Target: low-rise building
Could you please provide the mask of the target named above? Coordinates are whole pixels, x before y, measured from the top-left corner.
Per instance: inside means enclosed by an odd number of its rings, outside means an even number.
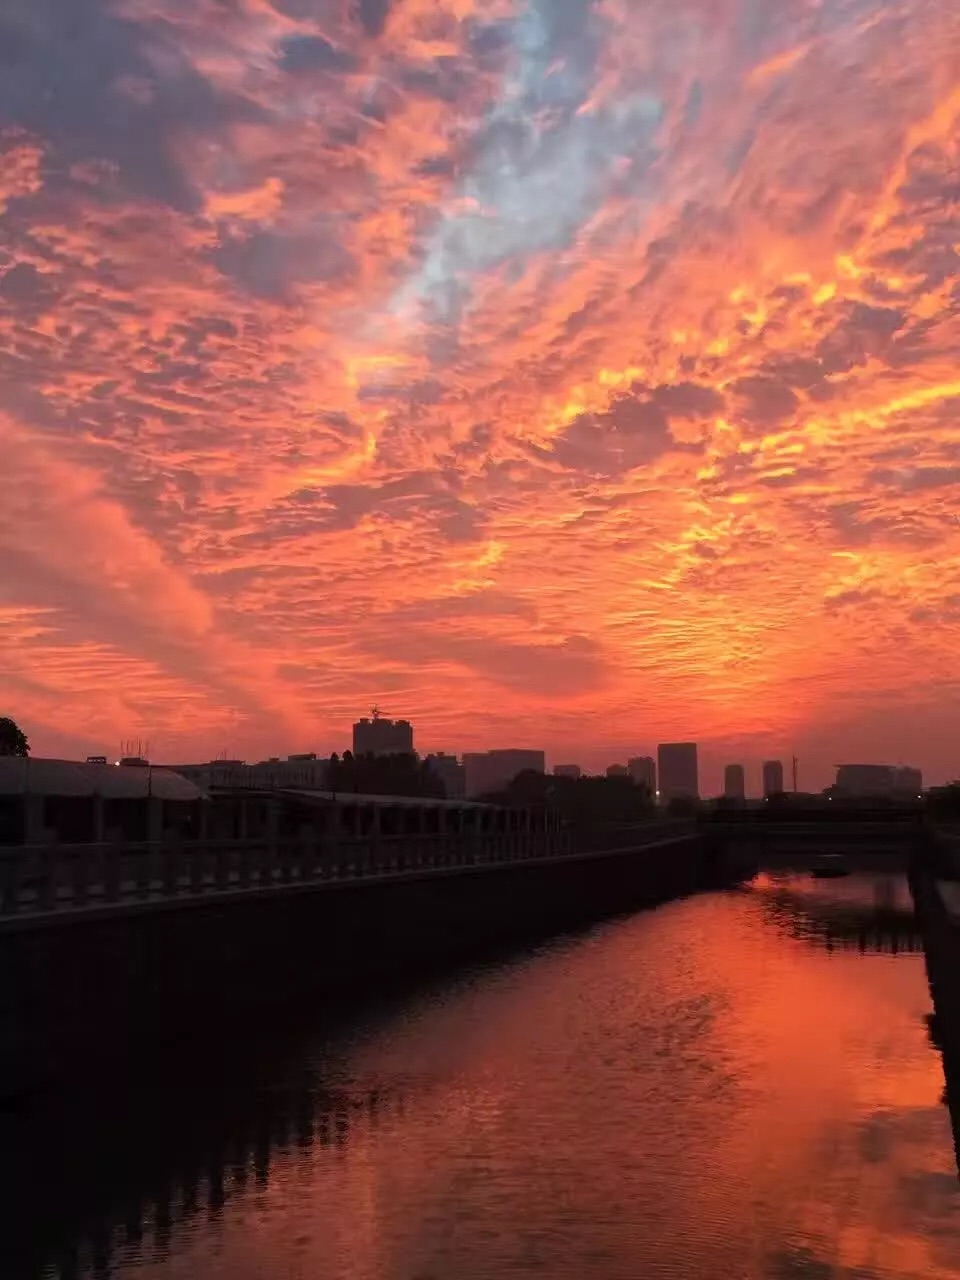
[[[580,765],[571,763],[569,764],[559,764],[554,766],[553,771],[554,776],[568,779],[579,780],[582,776],[582,770]]]
[[[292,755],[285,759],[277,757],[250,764],[241,760],[217,760],[204,763],[171,765],[167,767],[203,788],[284,788],[325,789],[328,783],[330,761],[319,757],[314,753]]]
[[[906,766],[893,766],[882,764],[838,764],[834,791],[838,796],[849,797],[918,798],[922,793],[922,772],[918,769]]]
[[[196,836],[202,830],[207,794],[199,787],[173,770],[144,763],[135,765],[109,764],[101,760],[81,762],[37,757],[0,757],[0,845],[36,845],[156,841],[172,835]]]
[[[465,753],[463,757],[466,796],[471,797],[498,792],[510,784],[517,775],[528,770],[545,774],[545,752],[529,749],[497,749],[485,752]]]
[[[893,786],[895,794],[899,794],[908,797],[916,796],[918,798],[922,797],[923,789],[923,782],[922,771],[917,768],[906,766],[898,766],[893,769]]]
[[[443,784],[447,799],[463,799],[466,793],[465,772],[464,766],[455,755],[439,752],[430,754],[425,757],[425,764]]]

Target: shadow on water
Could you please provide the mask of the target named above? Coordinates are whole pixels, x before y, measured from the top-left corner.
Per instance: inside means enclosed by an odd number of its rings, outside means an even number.
[[[281,1155],[345,1146],[359,1128],[375,1129],[382,1118],[405,1105],[400,1093],[344,1088],[319,1065],[327,1048],[397,1014],[400,997],[365,1006],[363,1012],[328,1011],[319,1026],[317,1017],[286,1018],[243,1033],[234,1028],[227,1040],[212,1037],[167,1050],[147,1068],[142,1062],[126,1079],[112,1075],[109,1082],[80,1078],[72,1093],[36,1097],[0,1116],[0,1179],[6,1189],[0,1212],[0,1273],[8,1280],[55,1276],[60,1280],[83,1276],[108,1277],[126,1254],[155,1259],[166,1255],[173,1239],[200,1219],[216,1220],[227,1201],[255,1194],[268,1186],[273,1165]]]
[[[0,1118],[0,1168],[6,1189],[2,1220],[6,1275],[109,1276],[116,1257],[128,1248],[154,1258],[166,1253],[173,1235],[198,1216],[216,1217],[227,1199],[268,1184],[274,1154],[294,1146],[344,1142],[357,1109],[375,1119],[383,1099],[340,1097],[306,1073],[295,1073],[282,1088],[275,1084],[276,1054],[296,1058],[297,1042],[272,1040],[269,1058],[250,1043],[235,1042],[231,1048],[243,1059],[216,1063],[210,1046],[196,1046],[196,1072],[187,1080],[183,1062],[169,1060],[125,1083],[114,1082],[109,1089],[90,1082],[81,1093],[35,1100]]]
[[[175,1239],[203,1222],[214,1223],[227,1203],[266,1191],[276,1162],[298,1152],[308,1162],[318,1150],[341,1148],[405,1109],[403,1090],[345,1088],[337,1075],[345,1045],[388,1027],[416,1006],[447,998],[510,964],[521,964],[603,927],[602,921],[525,945],[499,946],[467,966],[414,979],[401,977],[376,996],[346,997],[321,1009],[286,1007],[256,1025],[212,1026],[183,1042],[154,1047],[153,1057],[115,1063],[108,1077],[94,1075],[78,1061],[70,1090],[35,1094],[0,1112],[0,1258],[2,1280],[73,1280],[111,1277],[125,1257],[162,1260]]]
[[[86,1117],[58,1109],[27,1121],[27,1131],[17,1135],[5,1124],[5,1162],[15,1156],[17,1165],[6,1172],[8,1222],[4,1228],[7,1276],[107,1277],[128,1250],[145,1259],[166,1256],[172,1240],[199,1218],[216,1219],[227,1202],[267,1189],[275,1159],[291,1152],[346,1145],[358,1127],[375,1129],[386,1112],[403,1106],[403,1097],[374,1092],[340,1092],[305,1072],[281,1086],[252,1078],[216,1088],[212,1083],[182,1091],[146,1086],[92,1107]],[[66,1137],[69,1150],[57,1150]]]

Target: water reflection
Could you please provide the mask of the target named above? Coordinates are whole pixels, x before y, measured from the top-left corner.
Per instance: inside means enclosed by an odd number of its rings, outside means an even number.
[[[904,940],[914,936],[902,883],[857,877],[831,883],[763,876],[747,890],[693,898],[594,929],[439,984],[342,1028],[233,1047],[225,1060],[146,1088],[112,1093],[109,1105],[5,1117],[0,1134],[5,1183],[2,1276],[115,1276],[138,1280],[250,1280],[263,1276],[309,1276],[324,1280],[634,1280],[638,1277],[935,1280],[960,1276],[957,1188],[939,1057],[929,1037],[929,1002],[922,960]]]
[[[772,919],[793,936],[825,946],[828,950],[850,948],[865,953],[922,953],[923,943],[905,876],[893,874],[856,875],[836,880],[824,880],[805,875],[762,871],[752,883],[751,888],[765,903]]]
[[[277,1167],[311,1160],[313,1151],[342,1149],[361,1132],[375,1133],[383,1116],[402,1113],[402,1096],[379,1089],[335,1092],[318,1083],[316,1072],[293,1059],[280,1079],[270,1079],[261,1060],[237,1070],[225,1089],[207,1077],[191,1084],[150,1079],[133,1089],[114,1086],[109,1097],[94,1093],[92,1106],[82,1107],[75,1098],[5,1117],[0,1127],[9,1192],[3,1207],[3,1247],[13,1271],[3,1270],[2,1275],[56,1276],[60,1280],[108,1276],[126,1262],[164,1260],[174,1239],[215,1221],[228,1202],[240,1202],[268,1191]],[[295,1040],[278,1045],[281,1055],[296,1053]]]

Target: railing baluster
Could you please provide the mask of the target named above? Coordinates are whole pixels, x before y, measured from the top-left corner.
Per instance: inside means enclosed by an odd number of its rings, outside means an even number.
[[[52,911],[56,909],[56,855],[54,849],[49,849],[42,852],[39,859],[42,868],[37,878],[37,906],[44,911]]]
[[[238,876],[239,886],[243,889],[248,889],[251,883],[249,850],[245,844],[241,844],[237,846],[237,856],[239,865],[238,870]]]
[[[21,861],[16,855],[3,857],[2,902],[0,902],[0,912],[4,915],[15,915],[20,909],[20,889],[19,885]]]
[[[214,868],[214,881],[216,889],[222,891],[229,887],[229,863],[227,847],[219,841],[213,848]]]
[[[203,886],[203,869],[202,852],[200,848],[187,846],[182,846],[177,843],[177,847],[182,861],[185,860],[186,865],[189,893],[196,894],[201,893]]]
[[[72,899],[74,907],[86,905],[88,898],[88,868],[86,850],[82,846],[73,848],[71,852],[71,873]]]
[[[115,845],[108,845],[103,847],[102,863],[103,873],[103,898],[106,903],[116,903],[120,896],[120,870],[119,851]]]
[[[151,856],[153,848],[152,843],[139,847],[136,852],[134,874],[136,894],[140,900],[149,898],[151,889]]]
[[[166,895],[172,897],[177,895],[179,887],[179,869],[176,850],[174,846],[168,845],[163,848],[163,890]]]
[[[303,857],[301,863],[301,877],[303,881],[308,882],[315,879],[319,848],[317,838],[314,834],[309,834],[303,845]]]

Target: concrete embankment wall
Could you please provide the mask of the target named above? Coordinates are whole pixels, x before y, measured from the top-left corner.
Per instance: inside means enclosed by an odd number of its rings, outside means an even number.
[[[724,874],[700,837],[692,836],[664,847],[578,860],[488,868],[383,882],[373,880],[284,893],[262,892],[234,901],[177,902],[95,919],[57,919],[43,925],[21,921],[0,926],[0,1014],[3,1040],[0,1093],[69,1075],[77,1063],[120,1058],[145,1045],[191,1036],[192,1030],[260,1018],[291,1004],[323,1006],[324,1000],[471,959],[489,949],[533,939],[615,913],[689,893]]]
[[[960,883],[955,878],[960,851],[954,843],[942,841],[929,847],[910,864],[909,881],[923,942],[926,970],[933,1006],[932,1035],[942,1054],[947,1102],[949,1108],[958,1163],[960,1169]]]
[[[944,1050],[946,1066],[960,1077],[960,921],[951,912],[946,901],[942,881],[929,867],[920,864],[910,867],[910,886],[923,939],[927,974],[935,1009],[938,1040]]]

